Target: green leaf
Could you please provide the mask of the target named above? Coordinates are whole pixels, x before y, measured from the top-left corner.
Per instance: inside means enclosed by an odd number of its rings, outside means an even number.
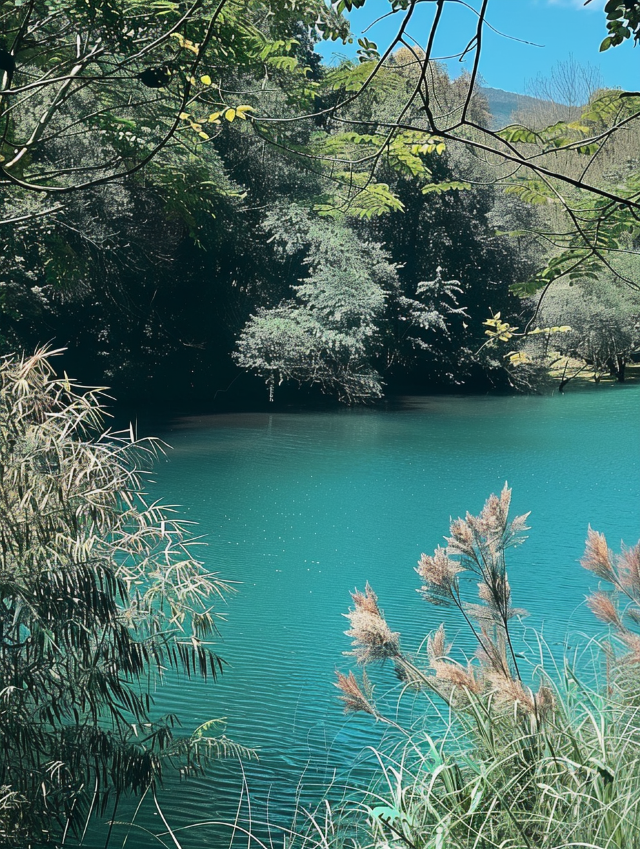
[[[511,194],[519,196],[525,202],[536,205],[552,202],[554,198],[553,194],[549,188],[542,180],[532,179],[525,179],[513,185],[508,186],[505,190],[505,194]]]
[[[596,143],[593,143],[588,145],[583,145],[577,148],[576,149],[579,154],[592,156],[599,151],[600,145]]]
[[[401,139],[397,139],[392,142],[389,147],[390,163],[395,170],[403,172],[411,176],[415,177],[424,173],[426,169],[422,159],[413,152],[412,148],[407,145],[405,141]]]
[[[538,134],[531,130],[521,125],[514,125],[503,128],[496,134],[501,138],[511,143],[518,142],[532,144],[536,144],[539,140]]]
[[[383,822],[393,824],[397,821],[403,822],[413,826],[413,821],[409,815],[394,806],[385,806],[383,805],[370,809],[370,815],[374,818],[379,819]]]
[[[288,71],[293,71],[298,65],[298,58],[291,56],[284,56],[271,56],[266,61],[267,64],[279,70]]]

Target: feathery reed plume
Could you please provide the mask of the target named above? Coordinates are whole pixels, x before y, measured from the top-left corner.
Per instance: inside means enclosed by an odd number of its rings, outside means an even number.
[[[508,677],[512,666],[519,679],[518,667],[508,631],[509,620],[516,616],[527,616],[527,610],[511,607],[511,591],[506,572],[505,552],[507,548],[521,543],[525,538],[522,533],[529,528],[526,523],[529,513],[518,516],[509,522],[509,510],[511,502],[511,490],[506,483],[499,496],[493,494],[487,499],[479,516],[474,516],[467,512],[465,519],[459,518],[451,522],[446,552],[430,559],[422,558],[418,572],[431,581],[422,591],[427,600],[437,604],[454,603],[464,615],[481,647],[480,656],[493,668]],[[479,589],[480,604],[461,603],[457,574],[468,569],[480,578]],[[506,657],[496,640],[504,642],[510,655],[510,662]],[[476,622],[482,635],[474,628],[471,620]]]
[[[351,670],[347,676],[338,671],[336,673],[338,681],[333,683],[341,692],[340,698],[344,703],[344,713],[359,712],[364,712],[377,717],[377,713],[371,702],[372,692],[372,688],[366,672],[363,670],[362,683],[361,688],[354,674]]]
[[[535,696],[535,703],[536,711],[539,717],[542,718],[550,713],[554,708],[556,704],[556,700],[552,690],[548,685],[541,684]]]
[[[452,701],[455,696],[467,695],[471,693],[478,695],[484,690],[484,681],[482,676],[476,676],[475,671],[470,663],[465,667],[457,663],[435,659],[431,661],[431,666],[435,673],[436,680],[445,686],[445,689],[435,687],[448,702]]]
[[[353,651],[344,653],[354,655],[359,663],[364,664],[398,656],[400,652],[399,641],[399,633],[392,632],[385,620],[377,602],[377,597],[367,582],[364,594],[356,590],[352,595],[355,608],[345,615],[349,620],[351,628],[344,633],[352,639]]]
[[[622,587],[631,595],[640,600],[640,542],[631,548],[623,547],[621,553],[618,558],[618,570]]]
[[[438,545],[433,556],[422,554],[416,571],[426,583],[418,590],[427,601],[435,605],[447,606],[454,603],[458,594],[458,574],[464,570],[459,562],[449,557],[446,549]]]
[[[436,671],[436,677],[449,683],[457,690],[478,695],[482,693],[484,689],[484,682],[481,676],[477,675],[470,662],[466,668],[460,665],[453,663],[448,664],[442,664]]]
[[[432,555],[422,554],[415,570],[425,583],[418,590],[428,602],[437,606],[457,607],[477,641],[476,660],[463,664],[451,658],[443,624],[428,637],[426,648],[428,665],[426,669],[410,656],[400,651],[399,634],[391,631],[378,604],[376,595],[367,583],[364,592],[355,591],[352,595],[354,608],[347,613],[351,628],[345,633],[352,638],[352,653],[360,664],[393,658],[396,675],[408,688],[431,690],[439,695],[455,710],[474,712],[474,698],[481,698],[500,707],[499,713],[504,716],[506,708],[513,709],[515,717],[530,716],[538,723],[555,705],[553,691],[543,684],[536,693],[522,681],[508,625],[514,617],[528,615],[526,610],[512,606],[505,556],[506,549],[522,541],[529,513],[510,519],[511,491],[506,484],[499,495],[490,495],[478,516],[467,515],[451,521],[447,547],[438,546]],[[348,710],[375,711],[369,693],[363,692],[353,677],[339,676],[338,683]],[[463,600],[459,576],[466,570],[478,577],[478,601],[472,604]],[[636,564],[639,554],[634,551],[627,554],[626,573],[640,574]],[[592,605],[605,616],[604,601],[596,598]],[[615,608],[609,603],[606,614],[612,622],[616,618]]]
[[[438,548],[431,557],[423,554],[416,570],[425,583],[419,590],[430,603],[456,607],[480,644],[474,659],[457,663],[442,625],[426,638],[426,664],[405,652],[393,656],[395,670],[405,689],[426,690],[438,696],[430,705],[447,723],[442,741],[434,740],[421,726],[417,734],[399,728],[410,739],[406,747],[394,749],[387,768],[379,754],[386,781],[377,784],[364,841],[354,840],[356,845],[389,847],[397,838],[413,849],[427,843],[466,849],[482,846],[517,846],[526,849],[549,849],[572,845],[636,847],[640,817],[640,766],[638,762],[640,671],[640,544],[615,556],[608,550],[604,536],[590,530],[583,566],[613,584],[613,592],[596,591],[587,601],[596,617],[611,626],[615,638],[599,645],[606,660],[606,676],[596,688],[583,682],[565,658],[564,673],[552,658],[553,679],[545,663],[553,655],[542,639],[526,678],[520,676],[509,629],[514,616],[527,613],[512,606],[504,549],[520,540],[527,516],[508,521],[511,492],[506,486],[500,496],[490,496],[480,515],[452,521],[448,549]],[[368,658],[372,637],[359,631],[357,617],[369,617],[382,632],[387,626],[369,585],[364,593],[355,593],[351,635],[356,637],[357,654]],[[338,677],[347,711],[364,711],[397,728],[397,724],[377,713],[373,700],[352,675]],[[467,604],[462,598],[468,585],[458,576],[465,568],[479,578],[477,604]],[[325,849],[344,845],[341,837]]]
[[[468,520],[473,517],[468,512],[466,520],[459,518],[452,521],[450,527],[451,537],[447,539],[449,553],[473,558],[474,552],[474,535]]]
[[[625,619],[636,627],[640,626],[640,543],[630,548],[623,547],[620,555],[614,555],[608,547],[604,534],[594,531],[589,526],[585,552],[581,562],[582,566],[613,585],[615,593],[609,594],[599,590],[591,594],[587,599],[588,606],[597,618],[614,628],[617,637],[629,652],[624,656],[616,658],[612,646],[610,656],[613,661],[613,669],[617,666],[619,670],[631,664],[640,663],[640,636],[628,627]],[[620,592],[631,602],[620,612],[617,603],[617,596]]]
[[[524,532],[531,528],[527,525],[527,521],[530,515],[530,511],[515,517],[507,526],[504,544],[504,548],[522,544],[526,539]]]
[[[501,675],[510,675],[510,668],[507,656],[507,642],[503,633],[499,631],[492,637],[487,627],[481,626],[481,642],[475,654],[485,669],[493,671]]]
[[[427,642],[427,654],[431,664],[435,661],[450,657],[451,644],[446,644],[446,634],[444,624],[441,624],[435,632],[429,635]]]
[[[536,713],[536,705],[535,698],[531,690],[523,685],[522,681],[511,676],[502,674],[496,671],[487,672],[487,680],[491,683],[493,694],[497,702],[504,705],[509,705],[514,704],[523,710],[528,713]]]
[[[450,530],[451,536],[447,539],[448,553],[460,555],[467,566],[475,571],[482,570],[482,555],[487,554],[494,557],[509,547],[520,544],[525,540],[524,531],[529,529],[526,523],[530,513],[517,516],[509,523],[508,516],[512,492],[506,482],[499,496],[493,494],[488,498],[480,514],[476,517],[467,512],[465,519],[459,518],[451,521]]]
[[[615,576],[612,564],[612,555],[608,548],[604,534],[594,531],[589,525],[585,553],[580,562],[583,567],[592,572],[602,579],[615,582]]]
[[[495,626],[502,628],[505,622],[515,617],[527,617],[529,612],[522,608],[515,608],[511,606],[511,591],[509,582],[506,574],[493,574],[491,586],[483,581],[478,584],[478,595],[483,604],[464,604],[465,610],[470,617],[476,620],[481,627]]]
[[[618,637],[626,647],[629,653],[622,658],[622,662],[626,664],[633,663],[640,663],[640,636],[626,628],[624,628],[618,631]]]
[[[367,581],[365,588],[365,592],[362,593],[357,590],[351,594],[356,608],[370,613],[377,616],[383,616],[377,602],[377,596]]]
[[[616,607],[609,594],[598,590],[590,595],[587,600],[587,604],[596,617],[602,621],[619,629],[624,628]]]
[[[511,490],[505,485],[499,497],[492,493],[487,500],[480,514],[475,520],[477,528],[480,534],[489,538],[493,537],[497,538],[502,536],[506,528],[507,523],[508,511],[511,499]]]
[[[451,645],[446,643],[445,625],[441,624],[437,630],[427,637],[427,654],[430,667],[434,674],[428,674],[403,655],[396,658],[395,669],[397,677],[406,685],[417,690],[422,690],[426,687],[439,695],[447,702],[451,704],[457,695],[456,701],[460,701],[460,696],[466,692],[480,693],[483,688],[482,680],[476,678],[471,663],[465,668],[458,663],[449,660]]]

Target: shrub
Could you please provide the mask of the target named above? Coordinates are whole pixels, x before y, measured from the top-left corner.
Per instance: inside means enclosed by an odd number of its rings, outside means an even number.
[[[0,844],[57,841],[64,832],[81,829],[91,814],[116,805],[123,794],[154,788],[168,763],[197,767],[203,746],[211,749],[211,741],[203,733],[193,740],[174,737],[175,716],[151,721],[153,684],[167,667],[216,678],[222,663],[209,644],[216,630],[211,596],[222,596],[229,587],[193,557],[187,526],[161,504],[147,502],[143,489],[144,474],[159,445],[128,434],[102,433],[102,396],[98,390],[83,391],[68,379],[56,379],[46,350],[27,358],[9,357],[0,362],[0,725]]]

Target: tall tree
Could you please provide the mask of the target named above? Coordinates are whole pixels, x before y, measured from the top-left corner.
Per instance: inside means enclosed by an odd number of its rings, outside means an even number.
[[[196,0],[192,2],[107,2],[99,5],[65,0],[52,6],[46,2],[9,0],[0,11],[5,36],[0,52],[0,186],[43,194],[52,199],[140,172],[169,145],[184,145],[184,138],[205,142],[237,118],[244,119],[251,107],[239,99],[232,83],[239,73],[249,80],[286,74],[293,89],[305,79],[296,56],[300,36],[308,39],[310,30],[330,38],[346,37],[346,23],[319,0],[297,0],[285,7],[271,0],[253,0],[247,4],[232,0]]]
[[[396,269],[379,245],[361,239],[343,222],[312,218],[305,211],[292,207],[287,214],[275,212],[267,221],[284,254],[301,257],[303,266],[309,269],[307,276],[292,285],[294,297],[283,301],[274,307],[261,309],[249,319],[240,336],[235,359],[240,366],[254,371],[266,379],[272,399],[275,385],[287,379],[302,383],[317,384],[325,391],[333,391],[345,401],[352,402],[380,397],[382,393],[380,377],[373,364],[376,348],[380,347],[379,321],[389,292],[396,286]]]

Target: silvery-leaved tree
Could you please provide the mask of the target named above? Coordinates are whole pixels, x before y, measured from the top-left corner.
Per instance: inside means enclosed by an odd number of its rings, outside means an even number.
[[[202,730],[192,738],[174,736],[175,716],[151,717],[154,687],[166,668],[185,674],[216,678],[223,665],[212,644],[216,631],[214,605],[230,587],[196,558],[188,528],[170,509],[146,499],[143,478],[157,447],[151,442],[102,431],[103,412],[100,392],[82,390],[67,379],[56,379],[46,351],[27,358],[6,358],[0,365],[0,808],[0,844],[14,846],[46,843],[83,828],[92,813],[112,812],[123,795],[153,790],[167,767],[198,768],[205,752],[223,752],[229,742]]]
[[[234,357],[239,365],[265,378],[272,400],[275,386],[287,380],[318,386],[349,403],[374,399],[382,396],[381,377],[376,368],[375,355],[381,348],[380,325],[388,294],[397,285],[396,268],[380,245],[361,238],[342,221],[317,219],[295,205],[287,212],[278,210],[266,220],[283,256],[302,257],[302,263],[309,271],[307,276],[293,283],[290,298],[270,307],[262,307],[247,321],[240,335]]]
[[[444,280],[442,274],[442,268],[438,266],[434,280],[418,282],[414,298],[403,296],[398,297],[398,304],[403,314],[400,318],[407,323],[407,336],[409,343],[418,349],[435,353],[441,336],[450,339],[450,323],[456,316],[459,322],[469,317],[465,307],[460,305],[460,297],[464,291],[459,280]]]

